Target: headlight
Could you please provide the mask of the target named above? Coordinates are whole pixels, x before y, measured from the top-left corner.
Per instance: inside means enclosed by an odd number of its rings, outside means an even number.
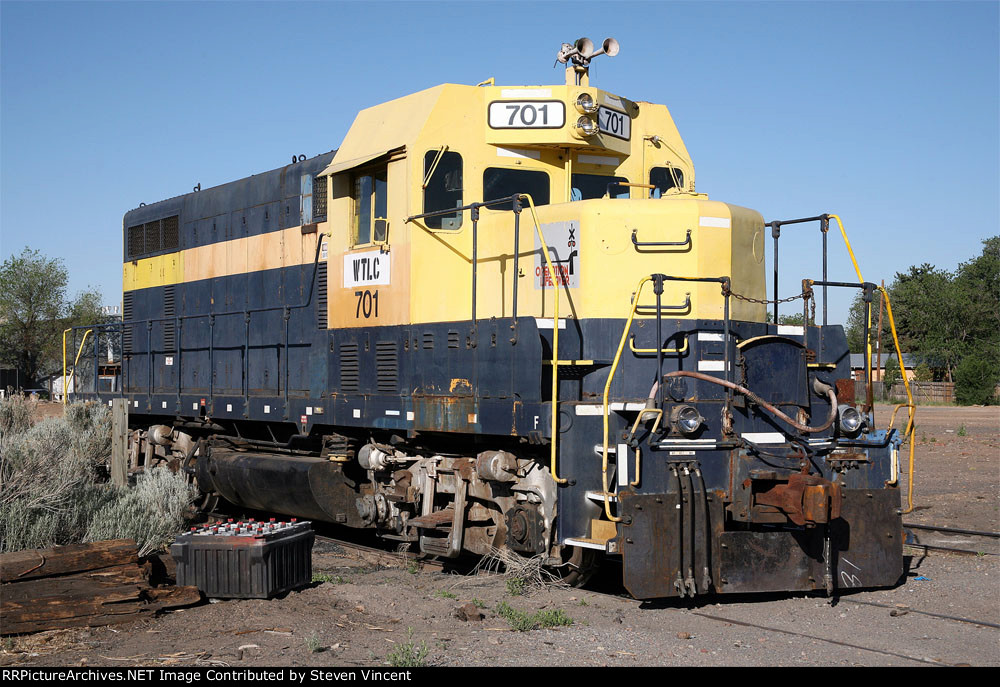
[[[839,425],[842,431],[847,435],[855,435],[861,430],[864,424],[864,419],[860,412],[855,408],[850,406],[841,406],[839,409]]]
[[[575,106],[578,111],[583,114],[593,114],[597,112],[598,106],[591,95],[587,93],[581,93],[576,100]]]
[[[578,119],[574,128],[574,131],[579,137],[584,138],[593,136],[598,133],[598,125],[594,120],[586,116],[581,116]]]
[[[687,405],[675,406],[671,414],[671,422],[675,429],[680,433],[687,436],[695,434],[702,425],[704,420],[700,414],[693,406]]]

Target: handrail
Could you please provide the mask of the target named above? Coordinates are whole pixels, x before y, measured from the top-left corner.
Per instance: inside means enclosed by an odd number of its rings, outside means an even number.
[[[529,194],[518,194],[518,198],[527,199],[532,218],[553,285],[554,297],[553,320],[552,373],[551,412],[550,470],[552,479],[558,484],[567,484],[569,480],[557,476],[557,442],[559,430],[558,405],[558,351],[560,284],[551,261],[550,252],[541,230],[537,217],[533,200]],[[514,279],[516,284],[517,277],[515,273]]]
[[[908,514],[914,510],[913,497],[914,457],[914,447],[913,436],[915,429],[914,423],[916,410],[900,348],[889,296],[884,286],[877,287],[885,299],[891,331],[904,385],[907,395],[908,419],[907,426],[904,436],[908,437],[910,444],[908,478],[908,508],[901,513]],[[828,216],[836,220],[859,280],[863,283],[863,278],[855,256],[840,217],[834,213]],[[870,368],[871,347],[870,334],[866,341],[868,364]],[[866,333],[870,331],[870,309],[869,307]]]
[[[687,228],[685,240],[681,241],[653,242],[647,242],[639,241],[637,237],[638,228],[632,230],[631,240],[637,251],[644,248],[657,247],[689,247],[693,244],[691,240],[692,230]]]
[[[519,230],[520,200],[527,200],[534,226],[553,283],[554,295],[553,326],[552,367],[552,387],[551,444],[550,467],[552,479],[559,484],[567,484],[569,480],[558,477],[557,471],[558,413],[558,366],[559,308],[560,294],[559,285],[551,259],[549,248],[542,233],[535,209],[533,198],[528,194],[515,194],[511,196],[440,210],[427,212],[407,217],[404,223],[426,218],[470,210],[473,218],[473,254],[471,259],[473,278],[473,294],[472,298],[473,326],[476,326],[475,310],[476,306],[477,238],[476,232],[479,208],[503,204],[510,202],[515,213],[515,267],[518,259],[517,241]],[[513,310],[516,322],[517,303],[516,299],[517,277],[515,268]],[[422,226],[426,231],[431,232],[428,228]]]
[[[661,348],[660,351],[664,354],[682,354],[687,352],[689,347],[689,337],[685,336],[683,345],[678,348]],[[629,339],[629,347],[632,352],[638,354],[657,354],[657,348],[634,348],[634,341],[635,335],[633,334]]]
[[[603,394],[603,441],[602,464],[602,480],[605,514],[611,522],[621,522],[622,518],[611,514],[607,475],[608,465],[609,433],[608,411],[610,387],[617,369],[625,343],[628,336],[642,289],[645,284],[653,280],[652,276],[643,276],[638,283],[628,317],[611,367],[609,371]]]
[[[304,300],[296,304],[242,309],[223,312],[210,312],[115,322],[98,325],[82,325],[69,328],[64,331],[64,349],[66,332],[81,329],[117,330],[119,337],[123,337],[124,327],[145,324],[147,328],[147,351],[143,354],[150,357],[150,373],[152,373],[152,351],[149,342],[150,330],[154,322],[170,322],[181,323],[185,320],[204,318],[209,318],[210,329],[214,330],[214,319],[218,317],[243,315],[247,318],[254,313],[282,311],[285,318],[283,348],[285,359],[284,371],[285,375],[283,394],[284,402],[284,415],[287,420],[288,406],[288,351],[289,347],[288,330],[288,315],[290,311],[309,307],[313,301],[319,260],[324,239],[333,237],[332,231],[318,233],[312,268],[313,268],[308,292]],[[244,375],[248,393],[248,366],[249,356],[245,356],[245,366]],[[209,354],[212,355],[214,346],[214,332],[209,347]],[[151,397],[153,385],[149,382],[146,395]],[[183,355],[178,338],[178,359]],[[122,384],[119,395],[124,395],[124,386]],[[302,263],[299,267],[306,267],[309,263]],[[214,388],[209,395],[214,397]],[[245,345],[249,348],[249,337]],[[210,375],[210,380],[214,380],[214,375]],[[64,357],[64,376],[65,374],[65,355]],[[123,363],[123,376],[125,368]]]
[[[66,333],[76,328],[70,328],[63,331],[63,405],[67,405],[68,391],[68,384],[66,378]],[[81,341],[78,352],[73,364],[73,371],[69,379],[71,383],[75,377],[75,372],[85,344],[88,336],[93,332],[93,329],[87,329]],[[95,367],[95,394],[96,390],[97,371]]]

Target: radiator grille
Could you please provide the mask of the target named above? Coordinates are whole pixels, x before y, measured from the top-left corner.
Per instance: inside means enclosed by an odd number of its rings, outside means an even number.
[[[161,224],[160,220],[155,221],[144,224],[144,231],[145,239],[143,252],[147,254],[157,252],[161,249],[161,236],[160,234]]]
[[[162,250],[173,250],[179,248],[179,216],[175,215],[162,220]]]
[[[377,388],[379,392],[394,393],[398,391],[398,346],[396,342],[390,341],[376,342],[376,354]]]
[[[137,256],[144,252],[144,240],[143,225],[136,225],[138,226],[129,227],[127,231],[127,253],[129,258]]]
[[[342,391],[359,391],[359,386],[360,378],[358,346],[355,342],[348,344],[341,344],[340,351],[340,382]]]
[[[130,227],[126,231],[127,256],[131,259],[165,250],[176,250],[180,247],[179,232],[179,215],[174,215],[169,217]]]
[[[312,195],[313,213],[313,222],[325,221],[327,214],[327,183],[328,177],[324,176],[318,176],[314,178]]]

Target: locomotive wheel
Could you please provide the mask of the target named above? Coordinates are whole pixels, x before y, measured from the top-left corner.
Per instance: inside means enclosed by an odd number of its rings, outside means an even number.
[[[569,546],[562,549],[563,564],[555,568],[554,571],[562,581],[572,587],[579,587],[585,584],[599,568],[600,558],[596,550],[582,547]]]

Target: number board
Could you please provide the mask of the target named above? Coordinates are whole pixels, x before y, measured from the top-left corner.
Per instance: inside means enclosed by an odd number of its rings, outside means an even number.
[[[494,101],[489,104],[488,116],[489,126],[494,129],[539,129],[562,128],[565,123],[565,106],[562,101],[554,100],[542,101]]]
[[[598,124],[600,131],[609,135],[626,140],[630,140],[631,130],[631,119],[627,114],[602,106],[598,109]]]

